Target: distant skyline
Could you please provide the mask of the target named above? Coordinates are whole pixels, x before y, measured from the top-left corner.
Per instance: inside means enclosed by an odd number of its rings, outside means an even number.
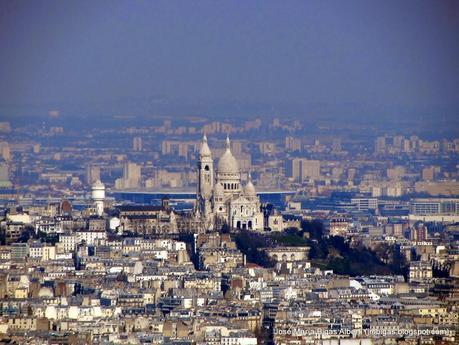
[[[378,116],[382,113],[394,116],[399,112],[417,119],[418,115],[456,117],[459,111],[459,2],[451,0],[429,1],[141,1],[4,1],[0,2],[0,118],[21,115],[45,114],[47,110],[84,111],[105,114],[121,112],[192,112],[252,113],[270,110],[274,113],[307,113]]]

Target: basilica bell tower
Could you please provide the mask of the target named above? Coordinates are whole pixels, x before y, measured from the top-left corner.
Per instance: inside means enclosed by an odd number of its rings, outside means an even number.
[[[197,163],[197,174],[198,172],[197,181],[197,209],[202,217],[208,218],[211,216],[212,212],[211,200],[214,182],[214,171],[212,155],[209,147],[207,142],[207,138],[205,134],[202,139],[201,148],[199,154],[199,159]]]

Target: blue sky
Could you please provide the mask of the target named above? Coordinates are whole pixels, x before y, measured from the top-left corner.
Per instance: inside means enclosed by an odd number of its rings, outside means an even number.
[[[128,99],[159,97],[176,100],[207,102],[223,102],[232,101],[293,104],[324,104],[338,109],[343,104],[411,108],[420,111],[437,107],[457,112],[459,88],[459,2],[453,0],[379,1],[83,1],[16,1],[2,0],[0,4],[0,106],[32,106],[36,104],[58,105],[63,103],[92,104],[99,102],[117,102]]]

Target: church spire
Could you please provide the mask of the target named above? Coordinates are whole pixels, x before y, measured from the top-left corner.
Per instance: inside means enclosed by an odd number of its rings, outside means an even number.
[[[207,156],[211,157],[211,152],[207,142],[207,138],[205,133],[204,132],[201,144],[200,155],[203,156]]]
[[[229,152],[231,149],[230,142],[229,133],[227,133],[226,142],[226,148]]]

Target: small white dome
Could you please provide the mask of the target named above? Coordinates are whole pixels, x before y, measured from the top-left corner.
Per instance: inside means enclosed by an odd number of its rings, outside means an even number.
[[[246,194],[248,196],[254,196],[256,195],[256,191],[254,186],[252,182],[252,180],[250,175],[249,173],[249,178],[247,183],[244,189],[244,194]]]
[[[231,152],[230,145],[229,137],[227,137],[226,142],[226,150],[225,152],[221,157],[218,164],[218,173],[225,173],[230,174],[239,173],[240,171],[239,164]]]
[[[211,152],[207,142],[207,138],[205,134],[203,136],[200,152],[201,157],[202,156],[206,156],[211,157]]]

